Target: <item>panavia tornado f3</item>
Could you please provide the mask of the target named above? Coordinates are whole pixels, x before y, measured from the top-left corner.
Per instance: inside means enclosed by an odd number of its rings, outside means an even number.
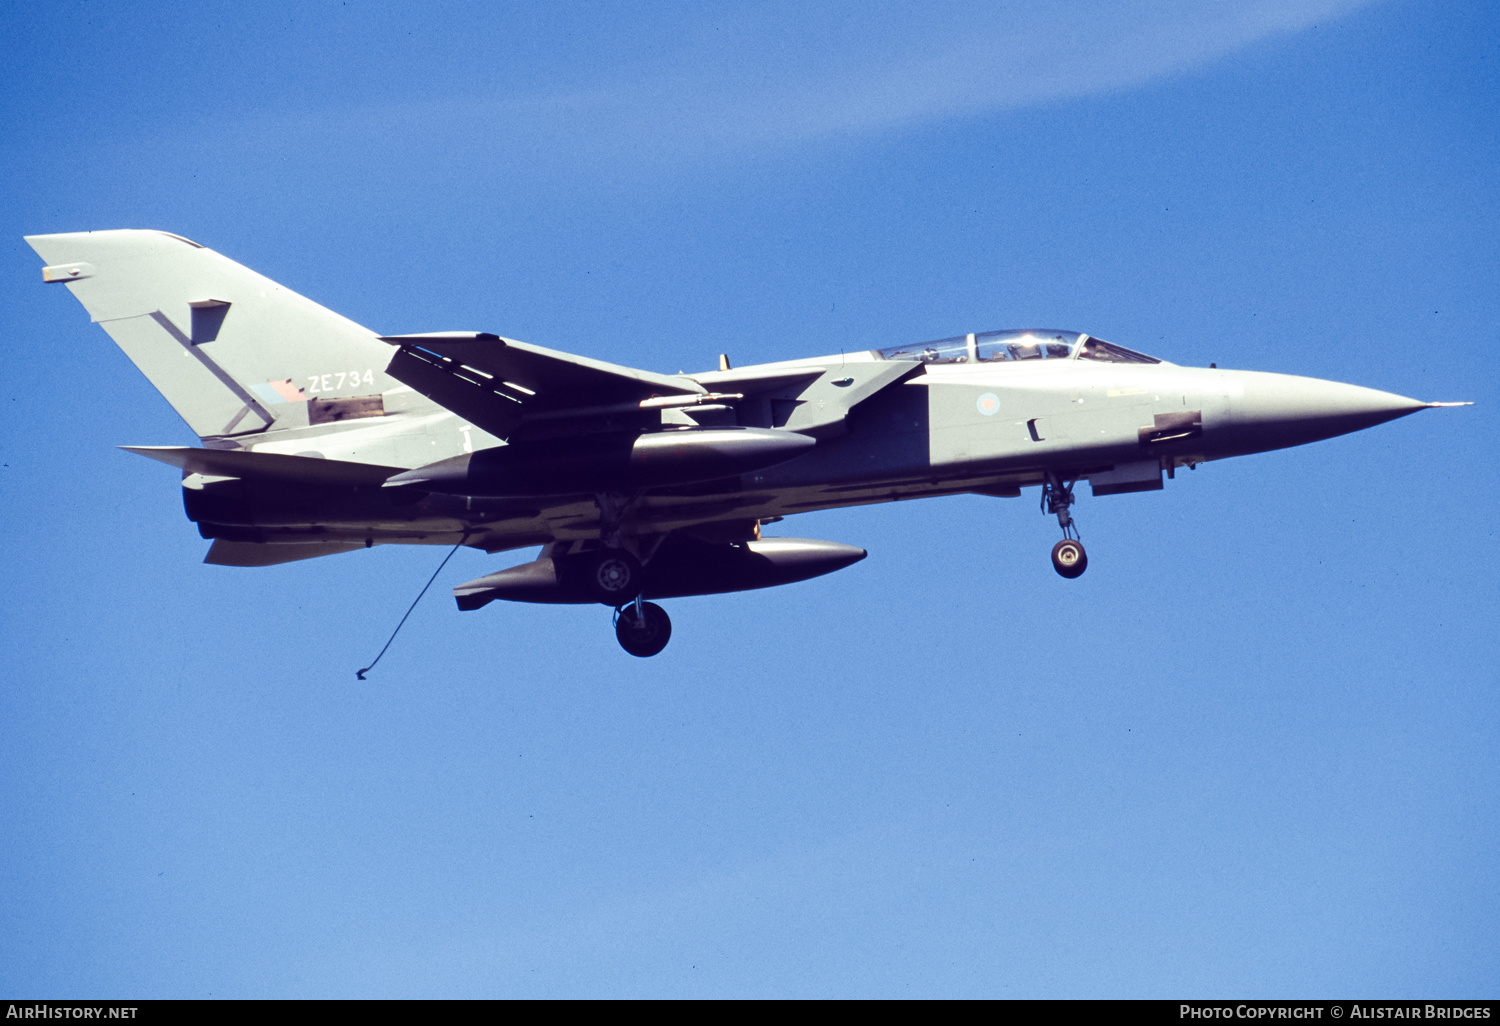
[[[961,493],[1014,497],[1033,485],[1063,534],[1051,551],[1057,574],[1076,579],[1088,565],[1071,512],[1078,481],[1088,481],[1095,496],[1160,489],[1179,467],[1327,439],[1438,405],[1368,388],[1283,374],[1178,366],[1081,332],[1033,329],[977,332],[930,342],[743,367],[670,375],[638,370],[472,330],[379,336],[195,242],[161,231],[122,230],[31,236],[46,281],[63,283],[200,437],[201,447],[125,447],[181,469],[186,514],[211,543],[206,563],[260,567],[391,543],[468,546],[490,553],[541,545],[537,559],[466,583],[453,590],[460,610],[476,610],[496,599],[545,603],[601,603],[614,609],[617,640],[633,656],[654,656],[670,639],[671,620],[653,600],[796,583],[862,560],[865,550],[836,542],[762,535],[764,526],[805,511]]]

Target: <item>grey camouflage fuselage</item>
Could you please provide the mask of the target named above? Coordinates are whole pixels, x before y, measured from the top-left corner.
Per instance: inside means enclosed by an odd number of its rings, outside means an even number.
[[[862,352],[684,374],[660,375],[475,332],[382,337],[191,241],[156,231],[105,231],[28,237],[47,264],[43,279],[64,283],[201,438],[199,447],[130,447],[181,469],[187,513],[212,542],[207,562],[246,566],[274,564],[387,543],[466,545],[492,552],[542,544],[543,556],[524,573],[458,594],[466,609],[489,599],[633,602],[643,625],[640,596],[698,593],[785,583],[846,565],[864,552],[834,543],[760,544],[760,525],[804,511],[957,493],[1011,496],[1038,484],[1071,539],[1072,482],[1088,479],[1096,496],[1158,488],[1179,467],[1329,438],[1437,405],[1357,386],[1280,374],[1177,366],[1075,331],[1032,330],[976,333],[913,346],[876,345]],[[636,578],[578,576],[568,561],[596,569],[600,552],[618,552]],[[630,594],[605,587],[618,579]]]

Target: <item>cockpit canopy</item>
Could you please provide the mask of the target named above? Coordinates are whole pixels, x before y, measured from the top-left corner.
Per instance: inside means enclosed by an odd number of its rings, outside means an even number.
[[[873,351],[881,358],[888,360],[907,360],[933,364],[984,362],[989,363],[1040,359],[1053,360],[1076,359],[1113,363],[1158,364],[1161,360],[1077,332],[1046,329],[1009,329],[960,336],[912,345],[886,348]]]

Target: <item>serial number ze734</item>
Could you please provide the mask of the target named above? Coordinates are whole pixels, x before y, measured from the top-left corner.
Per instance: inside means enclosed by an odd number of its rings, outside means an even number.
[[[362,384],[374,386],[373,370],[367,369],[362,372],[358,371],[349,371],[307,376],[308,385],[305,390],[309,395],[341,390],[346,387],[352,387]]]

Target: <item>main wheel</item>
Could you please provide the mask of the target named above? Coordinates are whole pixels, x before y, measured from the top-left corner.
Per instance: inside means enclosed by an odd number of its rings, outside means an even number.
[[[641,566],[632,556],[622,550],[604,550],[594,560],[589,569],[587,583],[590,590],[598,601],[618,607],[641,593]]]
[[[666,611],[654,603],[646,602],[641,604],[641,619],[637,620],[634,603],[620,610],[615,626],[618,641],[623,649],[631,655],[644,658],[656,655],[666,647],[671,635],[671,623]]]
[[[1066,538],[1053,547],[1051,557],[1054,568],[1060,576],[1070,579],[1079,577],[1087,568],[1087,555],[1080,542]]]

